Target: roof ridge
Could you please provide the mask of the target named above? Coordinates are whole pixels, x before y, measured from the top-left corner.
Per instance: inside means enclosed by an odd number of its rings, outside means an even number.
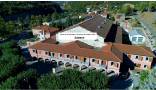
[[[145,50],[146,52],[147,50],[147,53],[151,54],[155,57],[156,56],[152,53],[154,52],[151,52],[143,47],[139,47]]]

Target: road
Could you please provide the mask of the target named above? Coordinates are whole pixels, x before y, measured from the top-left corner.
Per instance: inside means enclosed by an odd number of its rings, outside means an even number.
[[[13,40],[17,42],[20,41],[18,40],[33,38],[31,37],[34,37],[29,34],[30,32],[30,30],[26,30],[16,35],[12,36],[11,36],[8,38],[4,40],[0,40],[0,44],[8,41]]]

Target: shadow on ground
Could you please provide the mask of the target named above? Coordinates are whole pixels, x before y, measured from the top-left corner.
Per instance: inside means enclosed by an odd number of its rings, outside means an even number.
[[[48,62],[43,62],[39,61],[41,62],[37,62],[30,65],[27,65],[27,69],[35,69],[39,75],[44,74],[46,74],[52,71],[53,64]]]
[[[117,75],[113,75],[115,76],[110,77],[109,83],[110,87],[110,90],[119,89],[126,89],[130,87],[132,85],[133,81],[131,78],[125,79],[124,79]]]

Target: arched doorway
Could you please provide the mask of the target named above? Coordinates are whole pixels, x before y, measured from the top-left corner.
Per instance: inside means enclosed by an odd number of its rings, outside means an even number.
[[[66,64],[65,62],[65,67],[71,67],[73,65],[71,63],[67,62]]]
[[[43,58],[40,58],[37,60],[42,61],[43,61]]]
[[[89,70],[92,71],[96,70],[96,68],[94,67],[90,67]]]
[[[73,67],[74,69],[78,69],[80,66],[78,64],[74,64]]]
[[[81,68],[81,70],[87,69],[88,67],[84,65],[83,65],[79,68]]]
[[[33,56],[35,57],[32,57],[32,60],[37,60],[37,57]]]
[[[58,65],[60,66],[64,65],[64,62],[62,61],[58,61]]]

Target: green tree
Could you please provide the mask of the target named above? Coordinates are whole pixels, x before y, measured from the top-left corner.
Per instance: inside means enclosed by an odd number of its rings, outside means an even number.
[[[7,32],[10,32],[7,34],[12,35],[13,35],[17,33],[16,31],[15,24],[13,21],[8,21],[10,22],[7,22],[5,27],[7,28],[5,28]]]
[[[59,78],[53,74],[49,74],[47,75],[41,76],[41,78],[39,78],[37,84],[39,89],[59,89],[60,87],[60,85]]]
[[[30,26],[31,28],[38,25],[41,25],[43,21],[42,18],[42,16],[41,15],[37,16],[32,15],[30,19]]]
[[[140,83],[143,84],[148,78],[149,71],[145,71],[145,70],[141,72],[140,75]]]
[[[135,5],[136,9],[142,12],[146,9],[147,9],[148,5],[148,2],[140,2]]]
[[[6,37],[5,34],[6,34],[5,27],[5,22],[3,18],[1,16],[0,19],[0,33],[1,31],[0,35],[0,39],[2,39]]]
[[[124,4],[121,8],[121,12],[127,14],[125,15],[129,15],[132,14],[134,9],[131,4]]]
[[[84,82],[87,86],[89,86],[93,89],[104,89],[108,88],[108,79],[106,75],[101,73],[97,71],[92,71],[94,72],[91,71],[89,72],[84,73],[83,77],[82,78]]]
[[[55,76],[57,75],[51,74],[45,75],[40,78],[39,77],[38,84],[38,88],[41,89],[106,89],[108,84],[108,79],[105,74],[98,72],[89,72],[83,73],[77,70],[73,70],[69,69],[68,70],[64,70],[60,76]]]
[[[52,20],[55,20],[60,19],[59,16],[60,15],[56,12],[55,11],[52,15]]]
[[[74,70],[68,69],[70,70],[67,70],[63,71],[63,73],[61,77],[60,76],[61,80],[61,84],[62,82],[61,87],[63,89],[85,89],[88,87],[81,81],[82,79],[82,73],[80,71]]]
[[[0,57],[0,69],[1,67],[0,72],[0,84],[3,80],[4,81],[11,76],[13,76],[18,75],[16,74],[20,72],[24,69],[25,65],[24,60],[22,56],[21,56],[19,52],[20,52],[17,46],[15,45],[18,45],[14,42],[8,42],[4,43],[0,45],[1,53],[2,53]]]
[[[149,2],[149,7],[150,11],[152,11],[156,9],[156,2],[151,2],[153,1]]]
[[[18,74],[17,76],[8,78],[7,80],[0,85],[0,89],[36,89],[37,88],[35,84],[38,76],[35,70],[30,69],[30,70],[25,71]]]

